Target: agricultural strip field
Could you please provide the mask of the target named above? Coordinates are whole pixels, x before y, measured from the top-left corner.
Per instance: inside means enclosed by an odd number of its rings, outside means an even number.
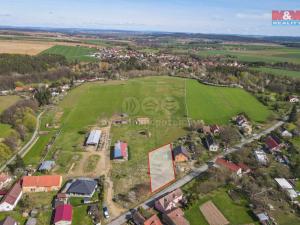
[[[113,125],[111,129],[111,144],[119,140],[128,142],[129,150],[129,161],[113,163],[111,171],[115,194],[126,193],[137,184],[150,185],[148,171],[148,152],[165,144],[170,143],[186,133],[187,124],[185,102],[185,82],[182,78],[160,77],[148,77],[124,81],[98,82],[85,84],[70,91],[57,107],[57,112],[63,112],[60,122],[61,126],[61,131],[46,159],[58,156],[56,161],[57,166],[53,172],[64,174],[75,164],[75,170],[81,155],[85,151],[83,145],[86,135],[92,127],[103,127],[103,120],[110,120],[113,115],[124,113],[128,114],[129,123],[125,125]],[[211,123],[228,123],[230,118],[240,112],[246,112],[253,121],[264,121],[269,116],[270,112],[252,96],[242,89],[222,88],[203,85],[193,80],[187,80],[187,102],[190,116],[194,119],[201,120]],[[135,124],[136,117],[148,117],[152,123],[143,126]],[[51,123],[56,114],[52,112],[43,116]],[[31,162],[26,160],[26,163],[36,163],[36,159]],[[37,154],[42,151],[38,146]]]
[[[289,70],[279,69],[264,67],[258,67],[260,68],[255,68],[255,70],[257,70],[261,72],[275,75],[280,76],[285,76],[297,78],[300,78],[300,71],[293,71]]]
[[[199,120],[205,120],[203,121],[210,124],[215,123],[224,124],[228,123],[232,116],[236,115],[239,113],[246,113],[252,121],[261,122],[265,121],[271,113],[268,109],[264,106],[254,97],[252,95],[241,89],[236,88],[216,87],[209,86],[200,84],[200,83],[194,80],[187,80],[187,98],[188,114],[192,119]]]
[[[41,54],[53,54],[62,55],[66,57],[68,61],[74,61],[76,60],[85,62],[89,62],[96,61],[97,59],[90,56],[88,56],[97,50],[94,48],[85,47],[79,46],[70,46],[56,45],[42,52]]]
[[[0,114],[7,108],[16,103],[21,98],[18,96],[0,96]],[[0,123],[0,139],[8,136],[12,130],[10,126],[10,125]]]
[[[201,198],[195,204],[188,208],[185,212],[185,216],[190,223],[190,225],[209,225],[201,212],[199,208],[202,204],[210,200],[211,200],[222,213],[230,223],[230,225],[251,224],[260,224],[252,218],[255,216],[251,214],[249,207],[247,209],[247,204],[242,202],[243,203],[236,204],[227,194],[225,189],[220,189],[210,193]]]
[[[237,59],[241,61],[252,62],[261,61],[269,63],[280,62],[288,62],[293,63],[300,64],[300,49],[283,47],[275,47],[273,48],[269,47],[265,49],[260,49],[252,50],[248,49],[244,50],[232,50],[228,49],[220,50],[204,50],[198,51],[199,56],[204,56],[223,55],[221,56],[230,55],[236,57],[237,57]]]

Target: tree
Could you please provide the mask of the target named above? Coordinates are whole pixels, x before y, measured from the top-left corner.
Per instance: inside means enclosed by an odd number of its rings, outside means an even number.
[[[296,105],[294,105],[289,116],[289,122],[293,122],[293,123],[297,121],[297,109]]]
[[[48,89],[44,87],[43,87],[39,89],[38,89],[35,94],[34,96],[35,98],[38,102],[40,106],[45,105],[46,105],[50,104],[51,94],[49,90],[50,89]]]
[[[221,131],[220,134],[220,138],[223,143],[224,143],[225,147],[227,147],[232,144],[238,141],[239,140],[239,136],[237,132],[233,127],[227,126],[228,127],[224,127]]]

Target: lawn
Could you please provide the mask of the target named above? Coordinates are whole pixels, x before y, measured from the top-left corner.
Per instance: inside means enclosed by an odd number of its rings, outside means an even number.
[[[187,94],[188,116],[192,118],[192,119],[203,120],[207,123],[215,123],[224,124],[228,123],[231,118],[239,113],[246,113],[252,121],[258,122],[262,122],[266,120],[271,113],[268,109],[264,106],[254,97],[252,95],[241,89],[236,88],[232,88],[214,87],[201,84],[194,80],[187,80]]]
[[[100,159],[100,156],[98,155],[92,155],[88,157],[88,161],[89,163],[84,165],[84,172],[89,173],[94,171],[95,170],[98,163]]]
[[[247,208],[246,203],[236,204],[227,194],[225,189],[220,189],[210,193],[201,198],[193,205],[185,211],[185,217],[187,218],[191,225],[209,225],[201,212],[199,208],[201,205],[207,201],[212,200],[217,207],[230,222],[230,225],[250,224],[251,223],[260,224],[255,221],[251,212],[249,208]]]
[[[297,78],[300,78],[300,73],[299,71],[295,71],[280,69],[271,68],[267,67],[258,67],[260,68],[255,68],[255,70],[259,70],[258,71],[270,74],[281,76],[285,76]]]
[[[75,61],[75,60],[87,62],[96,61],[96,58],[94,58],[90,56],[88,56],[97,50],[93,48],[92,48],[77,46],[68,46],[56,45],[42,52],[41,54],[53,54],[62,55],[66,57],[68,61]]]

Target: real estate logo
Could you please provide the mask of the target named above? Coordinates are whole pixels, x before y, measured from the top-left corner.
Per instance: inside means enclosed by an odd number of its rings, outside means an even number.
[[[272,13],[272,25],[276,25],[291,26],[299,26],[300,24],[300,10],[273,10]]]

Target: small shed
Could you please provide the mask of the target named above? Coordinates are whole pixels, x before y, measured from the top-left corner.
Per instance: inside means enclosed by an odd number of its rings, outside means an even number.
[[[37,219],[35,218],[29,217],[25,225],[36,225],[37,223]]]
[[[101,130],[92,130],[90,133],[86,142],[86,145],[90,145],[97,146],[99,143],[101,136]]]
[[[50,161],[50,160],[48,161],[43,161],[40,166],[39,165],[38,171],[50,171],[55,165],[55,161]]]

